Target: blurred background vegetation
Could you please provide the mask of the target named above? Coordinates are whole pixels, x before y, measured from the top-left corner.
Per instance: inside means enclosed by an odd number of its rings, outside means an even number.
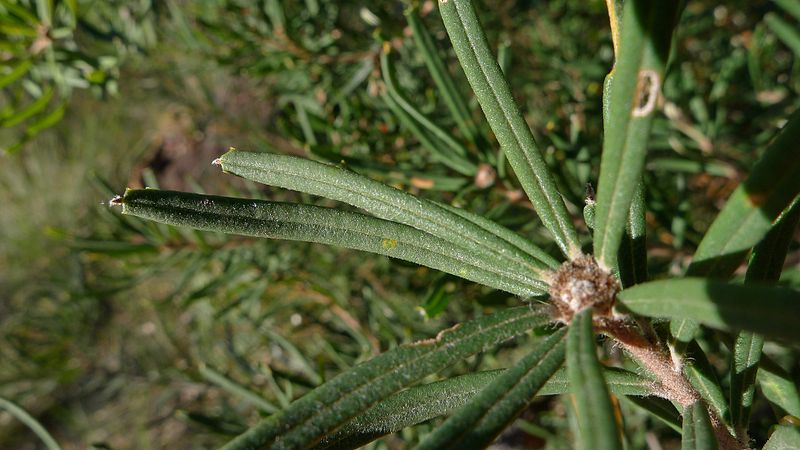
[[[448,325],[521,300],[503,293],[387,258],[304,243],[257,240],[177,229],[120,216],[105,203],[129,185],[320,203],[310,196],[259,187],[220,173],[209,162],[230,147],[300,155],[336,163],[418,194],[468,208],[514,229],[556,253],[506,165],[453,57],[434,2],[305,0],[0,0],[0,243],[0,395],[19,404],[40,420],[64,448],[203,448],[217,445],[343,369],[396,345],[425,337]],[[800,2],[788,1],[687,2],[647,162],[648,241],[652,276],[682,271],[706,227],[789,112],[800,106]],[[603,0],[477,2],[501,64],[577,218],[600,163],[602,81],[614,61]],[[565,448],[569,406],[558,400],[537,401],[498,442],[498,448]],[[629,448],[677,448],[677,433],[624,403]],[[35,436],[10,416],[0,412],[0,448],[39,448]],[[450,370],[504,368],[524,344],[524,338]],[[428,69],[431,60],[443,61],[468,114],[448,103]],[[376,448],[404,448],[430,425],[423,425],[370,445]],[[800,380],[797,352],[774,346],[766,350]],[[797,245],[790,255],[784,282],[800,285]],[[754,422],[774,422],[768,404],[754,407]],[[720,369],[728,362],[727,348],[707,349]],[[607,362],[620,361],[618,352],[609,348]],[[445,157],[455,149],[464,152],[456,159]]]

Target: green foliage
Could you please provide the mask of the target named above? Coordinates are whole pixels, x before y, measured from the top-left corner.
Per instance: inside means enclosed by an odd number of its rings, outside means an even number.
[[[127,179],[136,187],[113,201],[125,215],[103,208],[88,213],[68,197],[75,179],[13,161],[10,205],[41,202],[45,195],[62,197],[45,209],[80,220],[86,231],[47,227],[48,239],[37,239],[40,220],[26,233],[4,230],[4,236],[27,236],[23,245],[47,254],[54,242],[69,245],[25,284],[17,282],[20,265],[0,253],[0,269],[14,270],[11,306],[1,305],[0,391],[58,430],[55,438],[72,440],[74,423],[92,424],[82,445],[115,446],[113,429],[90,420],[52,420],[103,404],[125,405],[125,413],[100,411],[125,426],[123,446],[265,448],[349,448],[529,446],[533,435],[547,448],[645,448],[653,438],[688,448],[792,447],[794,416],[800,416],[796,361],[797,270],[782,268],[796,257],[797,196],[798,84],[793,25],[798,19],[796,0],[731,6],[702,2],[607,1],[612,31],[596,26],[605,15],[602,2],[480,2],[442,0],[438,12],[432,3],[215,0],[160,2],[51,3],[65,12],[77,4],[75,24],[58,44],[81,51],[59,55],[55,69],[83,71],[100,54],[117,58],[92,90],[112,94],[119,65],[130,51],[146,49],[156,38],[166,43],[144,59],[164,66],[132,70],[130,82],[166,99],[145,111],[133,95],[123,105],[142,118],[185,103],[193,125],[158,140],[146,168]],[[2,122],[27,140],[60,117],[35,125],[45,112],[68,103],[56,79],[33,77],[44,64],[22,39],[11,66],[0,68],[0,82],[29,96]],[[197,169],[177,181],[164,173],[177,147]],[[39,23],[70,19],[64,13],[38,16],[48,2],[0,1],[0,5],[23,5]],[[142,152],[140,141],[127,136],[108,145],[110,155]],[[126,181],[111,175],[79,200],[95,204],[95,193]],[[214,162],[232,177],[212,173],[208,162],[230,144],[257,152],[229,151]],[[586,199],[585,225],[578,218],[587,183],[598,186],[598,197]],[[52,281],[55,273],[72,282],[67,288]],[[103,342],[99,358],[86,343]]]
[[[99,95],[116,95],[119,67],[128,52],[151,45],[154,39],[152,3],[148,1],[126,7],[127,13],[124,17],[115,9],[122,6],[116,1],[100,3],[83,0],[57,2],[29,0],[4,0],[0,5],[0,39],[3,64],[0,68],[0,130],[5,141],[0,147],[0,152],[14,153],[42,130],[52,127],[63,118],[70,97],[75,89],[90,89]]]
[[[291,156],[231,151],[215,161],[223,170],[252,181],[343,202],[366,211],[374,217],[332,208],[155,190],[130,190],[112,202],[123,206],[123,213],[163,223],[219,232],[330,244],[396,257],[518,295],[529,296],[551,293],[552,317],[535,309],[509,309],[465,323],[432,339],[388,351],[329,380],[229,442],[225,448],[352,448],[390,432],[445,414],[451,416],[421,440],[418,448],[485,447],[524,410],[536,394],[567,393],[572,400],[579,448],[623,448],[618,408],[608,393],[646,397],[631,400],[677,429],[678,421],[666,399],[682,407],[682,448],[727,448],[743,447],[748,435],[747,420],[763,338],[796,344],[800,339],[794,321],[800,314],[800,293],[794,288],[756,283],[777,280],[796,224],[795,211],[787,211],[775,227],[772,222],[796,201],[800,187],[791,150],[797,140],[798,111],[793,114],[701,240],[687,276],[648,282],[646,237],[646,183],[642,181],[647,149],[658,112],[682,5],[674,2],[627,1],[621,12],[617,3],[609,2],[616,60],[605,82],[603,112],[605,133],[597,199],[588,203],[595,259],[583,256],[575,225],[547,162],[514,98],[470,0],[441,0],[440,12],[455,52],[500,147],[538,215],[568,262],[559,268],[556,259],[512,231],[472,213],[412,195],[347,169]],[[385,103],[405,128],[443,165],[464,176],[477,176],[477,162],[500,163],[501,158],[470,149],[483,138],[415,8],[406,12],[415,44],[467,146],[413,103],[397,76],[391,43],[384,43],[380,56]],[[547,321],[562,321],[568,326],[531,347],[530,352],[502,373],[455,379],[400,391],[427,376]],[[715,370],[694,340],[697,323],[724,331],[742,331],[735,345],[730,398],[725,396]],[[654,381],[635,380],[630,390],[613,377],[630,376],[605,370],[597,358],[596,331],[620,343],[634,365],[649,371]],[[729,277],[751,249],[758,244],[746,284],[711,279]],[[667,319],[681,346],[668,350],[656,331],[657,319]],[[306,145],[318,154],[319,145],[312,126],[297,109]],[[280,36],[285,20],[276,3],[266,14],[270,28]],[[565,357],[567,384],[557,370]],[[617,315],[612,314],[606,298],[617,303]],[[447,389],[456,395],[448,402],[441,398]],[[692,354],[693,361],[684,365],[681,354]],[[408,405],[425,392],[431,396]],[[623,287],[618,294],[613,272]]]

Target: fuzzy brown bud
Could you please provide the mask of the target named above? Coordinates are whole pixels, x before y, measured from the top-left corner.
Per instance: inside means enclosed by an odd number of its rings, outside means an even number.
[[[556,311],[557,319],[565,323],[569,323],[574,315],[585,308],[592,307],[596,316],[609,316],[620,288],[616,278],[610,273],[600,268],[595,259],[589,255],[584,255],[576,259],[563,263],[553,276],[551,280],[550,296]]]

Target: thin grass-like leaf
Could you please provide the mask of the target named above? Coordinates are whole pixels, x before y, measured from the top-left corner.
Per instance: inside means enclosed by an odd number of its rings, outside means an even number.
[[[464,248],[455,248],[442,239],[408,226],[356,213],[308,205],[270,202],[149,189],[139,190],[128,190],[118,202],[122,204],[124,213],[171,225],[191,227],[197,229],[261,237],[323,243],[390,256],[430,267],[519,295],[540,295],[547,290],[544,282],[496,267],[482,255]]]
[[[471,321],[439,334],[436,338],[399,347],[343,373],[297,400],[283,413],[272,416],[249,430],[226,445],[225,450],[253,448],[263,446],[275,449],[306,448],[315,444],[339,427],[401,389],[456,362],[549,321],[548,314],[527,307],[511,308],[495,314]]]
[[[683,431],[681,447],[682,450],[718,450],[718,445],[706,409],[702,402],[698,401],[684,409],[683,418]]]
[[[385,103],[397,118],[403,127],[407,128],[409,132],[417,138],[421,145],[430,151],[433,158],[446,166],[463,175],[470,176],[474,176],[477,171],[477,166],[455,153],[442,148],[441,143],[437,141],[425,130],[421,126],[410,114],[400,106],[394,96],[387,93],[382,96]]]
[[[764,341],[762,336],[748,332],[739,332],[734,345],[730,387],[730,403],[733,424],[739,434],[743,435],[749,420],[749,416],[755,390],[755,381]],[[767,234],[763,241],[756,246],[749,264],[745,282],[776,282],[780,277],[787,254],[800,218],[800,199],[796,199],[794,203],[780,216],[773,227]]]
[[[219,386],[226,391],[238,397],[267,413],[274,413],[280,410],[277,406],[273,404],[254,392],[204,364],[198,368],[201,375],[209,381]]]
[[[747,330],[763,334],[769,337],[784,339],[794,342],[800,341],[800,329],[797,325],[797,317],[800,317],[800,291],[789,288],[764,285],[741,285],[699,278],[684,278],[680,279],[654,281],[632,287],[621,292],[619,298],[625,306],[635,313],[647,316],[675,319],[692,319],[711,327],[729,330]],[[753,308],[754,301],[758,302],[758,308]]]
[[[573,317],[567,342],[567,371],[570,381],[571,394],[575,402],[578,422],[578,448],[599,450],[612,449],[622,449],[619,432],[602,368],[597,358],[595,338],[592,322],[592,309],[586,309]]]
[[[633,196],[641,176],[651,126],[664,77],[674,27],[677,21],[680,2],[669,0],[630,0],[624,2],[619,59],[615,64],[608,94],[609,99],[607,116],[609,120],[604,138],[595,216],[594,253],[599,263],[608,269],[616,269],[618,251],[628,217]]]
[[[621,285],[625,288],[647,281],[648,274],[647,261],[646,232],[646,223],[645,218],[646,208],[644,196],[644,186],[641,181],[637,187],[632,201],[626,226],[626,231],[620,246],[618,261]]]
[[[534,350],[496,378],[470,402],[460,409],[418,445],[417,450],[432,450],[448,448],[471,449],[485,448],[528,405],[536,393],[563,363],[564,359],[566,329],[562,328],[542,342],[536,344]]]
[[[414,121],[434,138],[440,141],[444,146],[433,143],[430,149],[446,162],[453,164],[452,168],[465,175],[472,176],[477,172],[477,166],[467,159],[467,149],[455,139],[452,134],[444,130],[429,119],[410,102],[402,91],[395,77],[394,70],[390,54],[390,47],[387,42],[381,55],[381,71],[388,95],[408,116],[409,120]]]
[[[800,158],[796,157],[796,143],[800,141],[800,110],[796,110],[790,117],[788,121],[757,163],[746,181],[735,190],[704,236],[687,271],[688,276],[709,276],[717,278],[728,278],[742,262],[750,249],[763,239],[780,213],[788,207],[800,192]],[[671,333],[676,342],[678,351],[697,334],[699,327],[695,320],[685,319],[671,323]]]
[[[367,211],[383,219],[399,222],[429,233],[451,243],[451,247],[470,249],[483,255],[489,261],[497,261],[506,270],[529,275],[537,276],[549,270],[548,264],[516,245],[455,213],[444,208],[436,203],[415,197],[407,193],[341,168],[304,159],[283,155],[230,151],[218,159],[223,170],[253,181],[308,193],[347,203]]]
[[[726,396],[722,388],[715,370],[696,341],[692,341],[688,347],[688,360],[684,372],[689,381],[720,419],[727,425],[731,423],[730,410]],[[734,431],[730,426],[728,431]]]
[[[441,96],[456,122],[459,129],[465,138],[471,142],[476,142],[479,137],[479,132],[473,120],[466,100],[457,87],[456,83],[450,74],[445,63],[440,56],[432,36],[423,23],[415,7],[410,7],[405,14],[416,45]]]
[[[505,155],[543,223],[553,235],[562,252],[569,257],[580,256],[580,244],[570,215],[524,118],[514,100],[507,82],[492,52],[470,0],[439,0],[440,11],[449,36],[465,74]]]
[[[800,192],[800,160],[797,156],[797,142],[800,142],[800,110],[794,112],[779,134],[769,146],[761,159],[757,162],[746,181],[736,189],[703,238],[686,273],[691,276],[710,276],[721,278],[730,276],[743,260],[749,249],[762,240],[780,213],[788,207]]]
[[[794,24],[786,20],[774,13],[769,13],[764,16],[764,22],[769,28],[795,55],[800,56],[800,33],[796,24]]]
[[[662,398],[654,397],[624,396],[623,397],[638,407],[648,412],[674,430],[680,433],[682,428],[682,422],[680,413],[671,402]],[[612,393],[614,393],[613,385],[610,385]]]
[[[323,439],[317,449],[346,449],[357,448],[382,436],[448,413],[468,403],[483,389],[501,374],[504,370],[495,370],[468,374],[410,388],[394,395],[379,403],[341,428],[332,435]]]
[[[55,440],[45,428],[37,420],[21,407],[10,401],[4,398],[0,397],[0,410],[4,410],[10,414],[15,418],[27,426],[42,442],[48,450],[61,450],[61,448]]]
[[[321,447],[326,449],[355,448],[382,436],[445,414],[466,404],[493,381],[506,371],[505,369],[472,373],[404,390],[379,403],[364,414],[355,418],[321,443]],[[612,393],[629,398],[634,403],[652,413],[680,432],[680,415],[670,403],[652,396],[654,381],[632,372],[618,368],[604,368],[604,376]],[[537,391],[536,396],[559,395],[569,393],[569,382],[565,367],[561,368]]]

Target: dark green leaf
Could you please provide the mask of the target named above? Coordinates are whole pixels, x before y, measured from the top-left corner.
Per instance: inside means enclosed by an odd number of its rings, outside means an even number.
[[[610,399],[602,368],[597,358],[595,338],[592,321],[592,309],[587,309],[574,316],[570,329],[567,344],[567,371],[570,381],[571,395],[575,402],[578,421],[578,448],[603,450],[608,449],[621,449],[620,433],[616,423],[616,415]]]
[[[561,329],[535,346],[534,350],[495,379],[472,400],[453,415],[441,426],[423,440],[416,450],[430,450],[447,448],[470,449],[482,449],[489,445],[502,430],[515,419],[529,403],[551,375],[564,363],[564,339],[567,329]]]
[[[429,234],[408,226],[356,213],[308,205],[281,203],[194,194],[152,189],[127,191],[119,201],[123,206],[123,213],[177,226],[185,226],[204,230],[278,239],[298,240],[334,245],[386,255],[424,265],[468,279],[521,295],[541,295],[547,288],[541,281],[504,270],[486,261],[484,256],[462,248],[454,248],[445,241]]]
[[[244,449],[263,446],[275,449],[304,448],[316,443],[339,427],[401,389],[456,362],[549,321],[547,314],[526,307],[508,309],[496,314],[471,321],[439,334],[436,338],[396,348],[350,370],[329,381],[293,403],[285,412],[270,417],[226,445],[224,449]]]
[[[641,284],[622,291],[618,298],[633,312],[646,316],[676,319],[691,319],[712,327],[730,330],[745,330],[761,333],[766,336],[800,342],[800,329],[797,325],[797,317],[800,317],[800,292],[790,288],[765,285],[741,285],[698,278],[683,278],[685,279],[663,280]],[[752,308],[755,301],[759,307]]]
[[[470,0],[439,0],[440,10],[445,26],[458,58],[470,84],[502,149],[539,216],[565,255],[575,257],[580,255],[580,244],[570,215],[524,118],[514,100],[507,82],[492,52]]]
[[[718,448],[716,439],[705,407],[700,400],[684,409],[683,418],[683,432],[681,450],[717,450]]]

